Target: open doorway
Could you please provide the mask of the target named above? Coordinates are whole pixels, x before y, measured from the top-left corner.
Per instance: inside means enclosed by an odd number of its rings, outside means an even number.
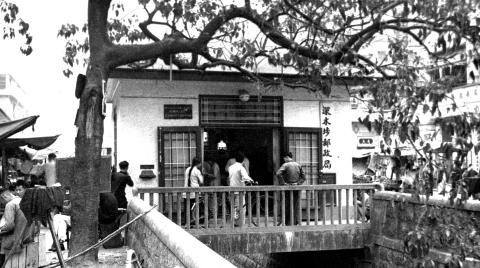
[[[211,159],[219,164],[222,176],[222,185],[226,185],[228,174],[225,169],[228,159],[235,157],[235,153],[240,149],[249,160],[250,164],[249,169],[250,177],[262,185],[273,185],[274,163],[274,159],[280,156],[274,156],[280,152],[274,152],[274,148],[278,148],[278,144],[274,145],[275,142],[273,133],[275,130],[271,128],[205,128],[204,131],[206,138],[204,138],[204,159]],[[222,140],[226,145],[226,150],[218,150],[217,145]]]

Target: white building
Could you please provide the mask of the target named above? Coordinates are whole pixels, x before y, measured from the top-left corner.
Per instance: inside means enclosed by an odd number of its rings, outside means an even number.
[[[3,122],[23,118],[28,116],[28,112],[25,106],[24,102],[26,98],[25,92],[18,84],[11,75],[7,74],[0,74],[0,123]]]
[[[263,184],[275,184],[274,174],[282,162],[281,155],[283,151],[291,151],[296,159],[303,167],[307,175],[307,182],[311,184],[327,183],[350,184],[352,180],[351,106],[345,84],[340,82],[329,97],[303,89],[294,89],[283,87],[272,89],[258,88],[239,74],[230,72],[217,72],[173,71],[171,78],[168,71],[151,71],[116,70],[107,83],[107,102],[111,103],[105,122],[105,135],[103,147],[112,147],[115,165],[124,160],[130,161],[130,174],[138,186],[183,186],[184,170],[188,167],[193,156],[209,157],[218,162],[222,171],[226,161],[236,149],[242,148],[249,160],[251,177]],[[141,170],[152,170],[157,177],[150,179],[140,179]],[[226,142],[228,156],[216,147],[220,141]],[[358,83],[358,79],[345,78],[348,84]],[[284,75],[283,79],[292,79],[292,75]],[[249,100],[238,98],[241,93]],[[272,79],[274,74],[264,74]]]

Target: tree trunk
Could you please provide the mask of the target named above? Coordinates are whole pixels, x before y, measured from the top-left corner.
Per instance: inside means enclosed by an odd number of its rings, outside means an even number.
[[[87,81],[81,96],[75,124],[78,128],[75,143],[75,159],[74,180],[71,191],[72,199],[72,235],[69,254],[73,255],[83,250],[98,241],[98,221],[99,189],[101,150],[103,135],[103,117],[102,113],[103,101],[102,83],[104,71],[100,64],[92,64],[87,71]],[[97,250],[94,250],[73,261],[72,265],[76,267],[93,267],[98,260]]]

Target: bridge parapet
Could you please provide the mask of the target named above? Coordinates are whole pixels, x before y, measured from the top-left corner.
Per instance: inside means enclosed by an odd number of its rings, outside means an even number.
[[[373,195],[375,184],[338,185],[327,185],[273,186],[219,187],[200,187],[196,188],[176,187],[169,188],[159,187],[138,189],[141,198],[151,205],[158,204],[158,210],[174,222],[189,230],[193,229],[258,228],[280,228],[297,225],[316,226],[349,225],[358,226],[366,223],[366,215],[368,208],[365,197]],[[236,207],[244,208],[240,213],[234,213]],[[295,220],[295,214],[301,219],[301,223]],[[294,198],[298,198],[298,202],[294,202]]]
[[[478,234],[480,213],[480,200],[469,200],[465,203],[460,205],[452,205],[448,196],[432,196],[427,200],[424,195],[414,199],[411,194],[383,191],[375,194],[373,198],[371,218],[371,237],[375,267],[412,267],[417,266],[417,260],[430,260],[434,262],[433,267],[448,267],[453,256],[467,256],[463,261],[463,267],[480,267],[480,259],[478,258],[480,235]],[[421,238],[428,243],[428,251],[409,240],[413,231],[422,231]],[[420,256],[413,260],[412,255]],[[423,253],[425,257],[420,257]]]
[[[285,252],[351,249],[363,248],[368,242],[370,225],[365,216],[368,210],[367,195],[372,196],[375,184],[357,184],[353,185],[320,185],[223,187],[175,188],[139,188],[140,198],[152,205],[158,204],[158,210],[171,220],[189,232],[221,255]],[[239,212],[235,218],[235,198],[240,208],[244,208],[245,214]],[[300,205],[294,206],[293,198],[298,198]],[[294,218],[295,212],[301,221],[295,223]]]
[[[187,267],[189,268],[236,267],[190,234],[169,220],[157,211],[153,210],[132,224],[127,231],[127,244],[130,248],[134,249],[139,259],[143,263],[142,267]],[[152,208],[143,201],[135,197],[129,204],[127,211],[130,219]]]

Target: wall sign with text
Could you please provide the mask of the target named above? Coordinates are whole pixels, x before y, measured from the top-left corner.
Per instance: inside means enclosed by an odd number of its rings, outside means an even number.
[[[191,119],[193,118],[192,113],[192,105],[190,104],[185,105],[183,104],[165,104],[164,107],[164,119]]]

